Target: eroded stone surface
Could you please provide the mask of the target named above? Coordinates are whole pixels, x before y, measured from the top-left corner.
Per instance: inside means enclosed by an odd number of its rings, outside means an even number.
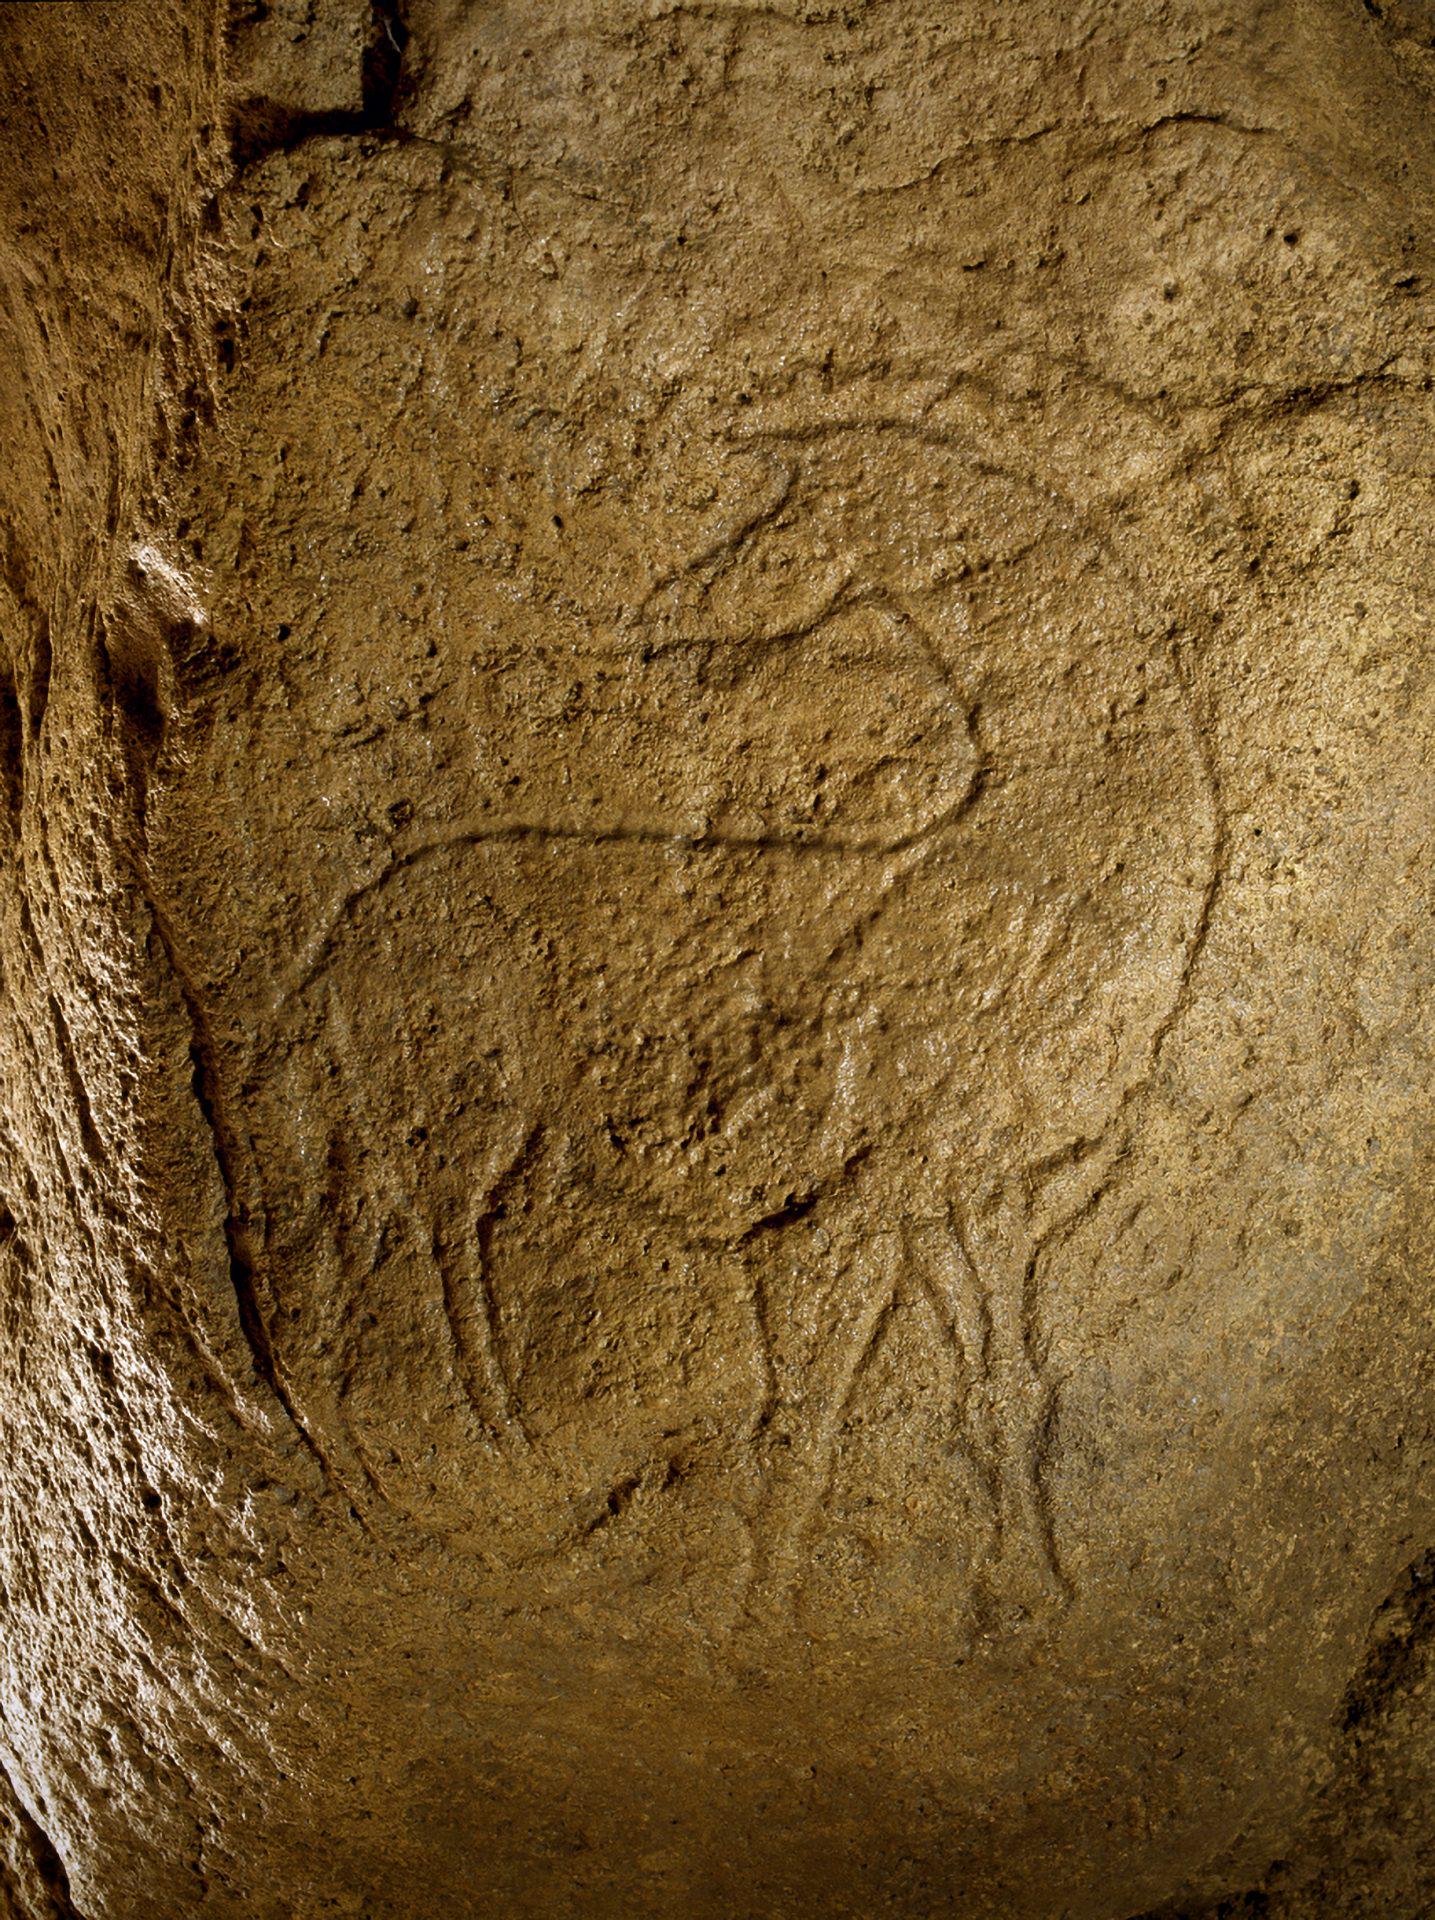
[[[2,176],[13,464],[7,485],[4,1262],[6,1888],[18,1915],[625,1914],[1124,1916],[1241,1896],[1287,1915],[1421,1913],[1428,1885],[1429,1167],[1430,50],[1415,8],[1116,8],[353,5],[212,11],[58,6],[3,15],[7,94],[29,131]]]

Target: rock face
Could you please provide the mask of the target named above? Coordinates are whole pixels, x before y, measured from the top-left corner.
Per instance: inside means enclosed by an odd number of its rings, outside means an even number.
[[[989,0],[750,3],[155,0],[0,11],[2,408],[0,1244],[0,1897],[15,1920],[679,1914],[1106,1920],[1213,1913],[1418,1918],[1435,1898],[1431,1254],[1431,525],[1435,512],[1435,14],[1417,0],[1002,7]]]

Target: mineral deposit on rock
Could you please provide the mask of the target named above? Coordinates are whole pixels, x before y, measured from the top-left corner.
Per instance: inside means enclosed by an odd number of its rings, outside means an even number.
[[[1131,1919],[1417,1920],[1435,1909],[1435,1325],[1431,1316],[1435,391],[1435,8],[1399,0],[109,0],[0,10],[0,1907],[8,1920]]]

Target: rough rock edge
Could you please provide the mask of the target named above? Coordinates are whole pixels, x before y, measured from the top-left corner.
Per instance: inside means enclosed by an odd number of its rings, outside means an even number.
[[[72,1901],[67,1871],[47,1833],[23,1803],[4,1765],[0,1760],[0,1920],[83,1920]]]
[[[1370,1786],[1371,1748],[1378,1755],[1392,1714],[1435,1661],[1435,1548],[1428,1548],[1411,1561],[1373,1618],[1364,1656],[1346,1692],[1335,1736],[1331,1781],[1311,1809],[1305,1834],[1298,1835],[1288,1857],[1272,1862],[1258,1884],[1198,1905],[1180,1904],[1148,1911],[1132,1920],[1282,1920],[1313,1920],[1317,1914],[1335,1920],[1349,1906],[1343,1894],[1363,1891],[1351,1884],[1351,1863],[1342,1858],[1344,1840]],[[1435,1867],[1426,1866],[1427,1885],[1411,1889],[1411,1902],[1381,1908],[1390,1920],[1427,1920],[1435,1890]],[[1398,1899],[1395,1888],[1384,1897]]]
[[[208,341],[209,306],[200,282],[203,211],[222,175],[210,117],[196,104],[191,148],[168,210],[175,223],[163,255],[154,255],[162,313],[141,353],[139,387],[146,417],[108,478],[108,518],[95,536],[88,564],[70,593],[75,604],[88,607],[98,752],[103,756],[115,742],[114,710],[122,708],[123,692],[111,684],[98,609],[109,605],[107,582],[120,566],[125,536],[161,517],[166,466],[182,462],[194,446],[197,421],[212,413],[213,351]],[[29,1769],[11,1746],[11,1730],[0,1712],[0,1920],[87,1920],[72,1891],[71,1870],[83,1872],[73,1853],[67,1870],[58,1811],[38,1796],[34,1811],[17,1779]],[[28,701],[17,702],[14,691],[0,674],[0,797],[18,839],[25,798],[19,767],[22,728],[32,751],[42,739],[51,681],[51,621],[45,618],[36,638],[36,656],[27,672]],[[98,1163],[106,1158],[79,1056],[58,1001],[53,1001],[55,1068],[66,1084],[76,1124]],[[133,822],[111,820],[86,853],[98,891],[133,867]],[[194,7],[193,76],[197,90],[214,99],[218,81],[218,37],[211,7]],[[19,917],[34,941],[30,897],[22,880],[17,887]],[[0,1203],[0,1246],[16,1232],[14,1218]],[[111,312],[104,320],[116,332],[120,324]],[[94,82],[97,99],[105,81],[101,73]]]

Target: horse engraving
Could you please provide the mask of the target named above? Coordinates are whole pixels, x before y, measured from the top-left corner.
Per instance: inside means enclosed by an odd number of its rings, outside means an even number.
[[[965,1543],[972,1583],[1022,1612],[1059,1597],[1064,1577],[1043,1467],[1056,1406],[1040,1329],[1042,1271],[1120,1160],[1121,1123],[1179,1003],[1208,910],[1216,815],[1176,647],[1090,545],[1068,537],[983,607],[949,590],[911,594],[854,563],[806,616],[724,634],[692,616],[713,601],[710,578],[668,589],[668,605],[586,646],[556,641],[486,675],[474,723],[515,739],[514,778],[470,812],[404,826],[371,879],[336,903],[277,992],[285,1045],[259,1105],[322,1202],[290,1231],[290,1256],[321,1263],[331,1282],[300,1308],[309,1353],[346,1348],[346,1365],[295,1382],[328,1429],[351,1435],[355,1475],[383,1500],[398,1497],[395,1463],[353,1436],[383,1425],[394,1371],[446,1344],[466,1415],[487,1449],[525,1483],[643,1485],[622,1461],[699,1415],[740,1439],[747,1553],[733,1618],[789,1604],[823,1525],[850,1424],[898,1313],[921,1325],[949,1371],[941,1425],[966,1467]],[[384,1086],[371,1083],[364,979],[389,966],[432,984]],[[357,1335],[366,1290],[418,1303],[381,1375],[379,1337]],[[767,528],[728,546],[726,569],[752,574]],[[1018,620],[1028,631],[1009,663],[1000,643]],[[710,1348],[727,1353],[723,1380],[702,1374]],[[526,726],[543,748],[524,759],[515,743]],[[735,1398],[730,1354],[750,1353]]]

